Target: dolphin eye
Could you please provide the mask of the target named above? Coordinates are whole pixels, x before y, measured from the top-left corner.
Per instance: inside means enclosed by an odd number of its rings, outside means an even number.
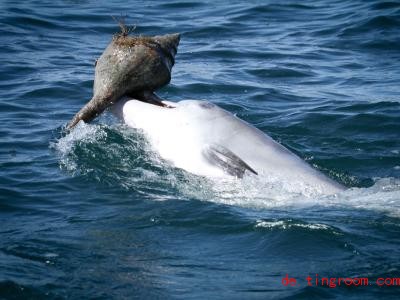
[[[97,65],[98,59],[95,59],[94,65],[96,68]]]

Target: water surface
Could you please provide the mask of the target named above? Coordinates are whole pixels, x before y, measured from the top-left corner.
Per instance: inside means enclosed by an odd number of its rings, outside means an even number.
[[[0,282],[0,298],[9,299],[98,299],[167,298],[300,299],[322,298],[345,299],[398,299],[400,286],[376,286],[376,278],[400,278],[400,43],[400,3],[396,1],[181,1],[51,1],[5,1],[0,4]],[[95,61],[118,29],[112,17],[128,14],[127,22],[136,24],[135,34],[147,35],[180,32],[182,36],[170,84],[158,93],[172,101],[187,99],[205,99],[221,106],[265,132],[320,170],[350,188],[342,194],[326,197],[290,193],[290,183],[271,183],[253,179],[213,181],[186,173],[161,160],[151,149],[143,135],[120,124],[108,112],[90,125],[81,125],[67,136],[62,128],[91,96]],[[328,277],[367,277],[371,286],[307,286],[306,276],[315,276]],[[282,286],[282,278],[287,275],[297,279],[297,286]]]

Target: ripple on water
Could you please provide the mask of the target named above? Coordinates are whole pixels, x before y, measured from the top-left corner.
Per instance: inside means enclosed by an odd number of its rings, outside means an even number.
[[[78,298],[189,298],[337,298],[398,299],[398,290],[384,287],[326,288],[306,285],[305,275],[335,276],[398,277],[400,199],[399,76],[399,1],[317,1],[297,3],[177,1],[144,3],[136,6],[129,1],[100,1],[95,5],[90,1],[1,1],[0,59],[0,299]],[[127,22],[138,25],[134,33],[139,35],[181,32],[182,36],[170,84],[158,92],[167,99],[203,99],[219,105],[267,133],[317,168],[349,187],[344,193],[325,197],[305,187],[302,193],[292,193],[290,182],[278,182],[269,177],[212,181],[174,168],[153,152],[141,133],[117,124],[106,114],[91,125],[81,124],[68,134],[61,128],[92,95],[94,63],[118,28],[110,16],[128,13]],[[283,288],[280,281],[286,274],[298,279],[299,286]]]

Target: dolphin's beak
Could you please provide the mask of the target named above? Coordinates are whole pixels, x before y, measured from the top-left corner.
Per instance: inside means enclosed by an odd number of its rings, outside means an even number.
[[[115,36],[98,60],[96,66],[93,97],[74,117],[67,126],[67,129],[71,129],[81,120],[88,122],[94,119],[107,108],[115,103],[125,95],[146,92],[152,93],[170,82],[172,68],[175,62],[175,57],[181,36],[177,34],[168,34],[160,36],[148,37]]]

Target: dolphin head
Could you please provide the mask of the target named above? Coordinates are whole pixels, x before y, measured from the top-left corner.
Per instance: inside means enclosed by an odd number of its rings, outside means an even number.
[[[95,118],[107,108],[116,102],[124,95],[132,95],[136,93],[145,91],[152,92],[162,87],[170,82],[171,78],[171,70],[174,64],[174,60],[180,40],[180,34],[169,34],[151,37],[147,36],[128,36],[125,32],[114,36],[110,43],[97,61],[95,69],[95,76],[92,99],[77,113],[67,126],[68,130],[72,128],[81,120],[88,122]]]

